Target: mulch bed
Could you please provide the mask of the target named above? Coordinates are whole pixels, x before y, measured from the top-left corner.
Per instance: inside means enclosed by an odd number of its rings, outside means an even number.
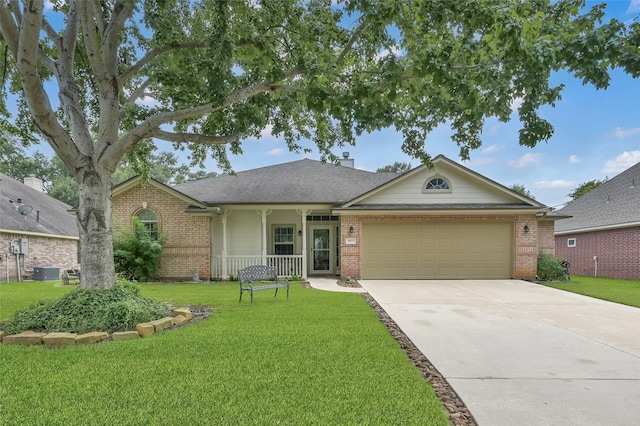
[[[399,345],[421,374],[424,379],[428,381],[434,390],[436,395],[441,401],[447,413],[451,425],[456,426],[477,426],[477,423],[468,409],[462,400],[447,381],[426,357],[407,336],[379,304],[367,293],[361,293],[363,297],[376,313],[382,323],[396,340]],[[345,287],[350,287],[354,288],[361,287],[357,281],[353,280],[346,281],[342,280],[337,280],[338,285]],[[310,287],[309,283],[303,280],[304,287]]]

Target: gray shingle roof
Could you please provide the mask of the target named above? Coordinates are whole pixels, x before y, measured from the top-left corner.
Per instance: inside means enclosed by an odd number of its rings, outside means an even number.
[[[344,203],[399,176],[392,173],[375,173],[307,159],[297,161],[239,172],[234,176],[224,175],[173,186],[173,188],[193,198],[209,204],[316,203]]]
[[[0,172],[0,229],[14,230],[18,233],[25,232],[31,232],[59,236],[78,237],[78,230],[75,216],[68,213],[70,206],[44,193],[38,191]],[[16,210],[17,198],[22,198],[22,204],[30,206],[34,209],[24,217]],[[38,209],[40,213],[40,221],[36,222]],[[13,199],[14,203],[8,201]]]
[[[555,227],[555,233],[582,230],[591,228],[623,226],[627,224],[640,222],[640,162],[579,198],[572,201],[563,208],[556,212],[574,217],[556,222]]]

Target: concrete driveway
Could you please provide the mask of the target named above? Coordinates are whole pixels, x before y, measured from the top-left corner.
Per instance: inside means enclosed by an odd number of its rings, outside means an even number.
[[[640,309],[620,305],[516,280],[440,280],[426,281],[360,280],[360,284],[378,302],[456,390],[481,426],[546,425],[623,425],[640,424]]]

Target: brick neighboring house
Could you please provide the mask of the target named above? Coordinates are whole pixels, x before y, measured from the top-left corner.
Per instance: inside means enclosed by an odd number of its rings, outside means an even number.
[[[555,224],[555,247],[557,256],[571,263],[570,272],[577,275],[598,276],[627,279],[640,279],[640,163],[638,163],[557,211],[558,215],[572,216]]]
[[[0,172],[0,258],[0,282],[15,281],[33,278],[34,268],[58,267],[62,270],[79,268],[78,259],[78,232],[76,218],[68,212],[70,206],[42,192],[42,182],[39,178],[29,177],[25,178],[25,183],[20,182]]]
[[[169,187],[152,180],[144,187],[136,177],[115,187],[113,191],[113,208],[115,221],[123,226],[130,226],[132,216],[141,215],[150,225],[168,233],[168,244],[161,257],[159,277],[173,279],[190,278],[192,269],[198,268],[201,278],[235,276],[238,269],[253,264],[275,265],[280,275],[328,275],[369,279],[508,278],[535,278],[538,252],[554,253],[553,223],[557,218],[550,208],[517,193],[443,156],[434,158],[435,169],[420,166],[402,175],[368,172],[355,169],[347,153],[340,166],[307,159],[240,172],[233,176],[220,176]]]

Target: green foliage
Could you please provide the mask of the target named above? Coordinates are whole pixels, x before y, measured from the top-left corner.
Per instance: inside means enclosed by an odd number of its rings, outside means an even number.
[[[562,260],[550,254],[542,253],[538,255],[537,272],[538,279],[549,281],[567,281],[568,277],[565,268],[561,264]]]
[[[515,183],[509,188],[520,194],[529,198],[534,199],[533,195],[531,193],[524,185]]]
[[[574,188],[572,192],[566,195],[574,200],[584,195],[592,190],[596,188],[603,183],[607,181],[607,179],[601,180],[595,179],[583,183]]]
[[[151,230],[142,223],[137,216],[132,218],[132,228],[124,228],[113,237],[114,259],[116,273],[130,279],[141,281],[148,281],[155,278],[159,266],[161,253],[166,240],[166,235],[158,235],[158,240],[154,239]]]
[[[148,298],[140,296],[139,288],[131,283],[119,282],[108,290],[89,290],[78,288],[60,299],[44,300],[22,311],[17,312],[12,318],[0,324],[0,328],[4,330],[9,334],[15,334],[27,330],[52,332],[53,331],[84,333],[94,331],[122,331],[134,329],[137,323],[152,321],[170,315],[170,309],[165,305]]]
[[[392,164],[379,168],[375,171],[378,173],[391,172],[389,173],[403,174],[411,170],[411,164],[406,162],[399,162],[397,161]]]

